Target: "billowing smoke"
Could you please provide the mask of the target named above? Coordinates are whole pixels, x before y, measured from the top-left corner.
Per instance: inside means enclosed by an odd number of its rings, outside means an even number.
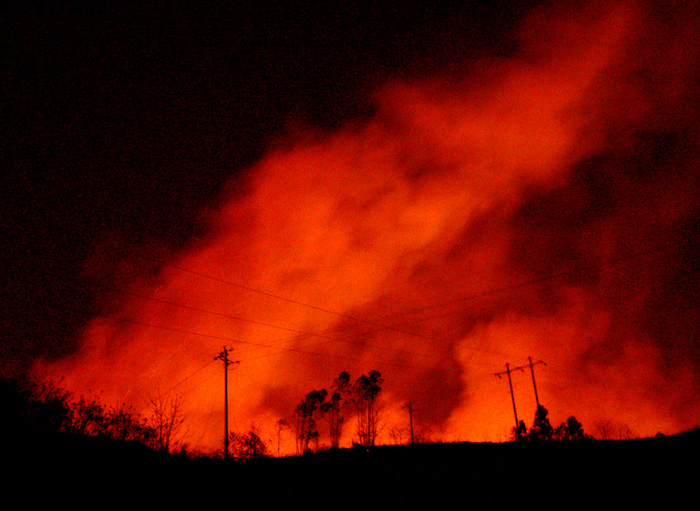
[[[698,138],[697,133],[697,20],[685,9],[613,1],[591,7],[537,9],[518,33],[518,46],[509,57],[482,57],[426,79],[388,81],[372,96],[376,112],[370,119],[330,131],[306,130],[298,125],[243,177],[232,183],[219,208],[204,212],[211,234],[177,255],[160,255],[151,247],[136,247],[120,263],[129,275],[104,284],[110,297],[85,329],[79,353],[42,368],[79,392],[104,392],[108,399],[143,407],[147,397],[169,391],[183,396],[192,419],[190,442],[213,446],[220,445],[223,407],[223,367],[214,357],[227,345],[240,365],[230,370],[232,430],[255,424],[270,435],[277,419],[287,418],[308,391],[328,386],[342,370],[355,378],[377,368],[385,378],[382,423],[384,440],[408,423],[404,403],[415,402],[415,424],[428,439],[503,440],[514,422],[507,380],[494,374],[535,360],[538,396],[555,423],[573,414],[590,430],[599,422],[624,425],[639,435],[678,431],[698,424],[700,360],[697,311]],[[534,410],[533,382],[528,369],[511,374],[519,417],[531,422]],[[103,257],[86,262],[86,273],[106,274]],[[349,422],[343,436],[348,443],[354,433]]]

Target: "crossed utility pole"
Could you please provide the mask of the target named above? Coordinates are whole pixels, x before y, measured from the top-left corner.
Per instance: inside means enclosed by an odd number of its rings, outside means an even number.
[[[533,362],[532,357],[528,356],[528,365],[520,366],[512,368],[510,367],[509,363],[506,363],[506,371],[495,373],[498,378],[507,373],[514,414],[516,431],[518,430],[519,424],[516,407],[511,376],[511,372],[519,370],[522,372],[529,367],[531,374],[537,407],[539,408],[540,405],[538,396],[534,371],[534,366],[540,364],[547,365],[544,361],[540,360],[536,362]]]
[[[236,365],[240,363],[239,361],[233,361],[229,359],[229,352],[234,349],[224,345],[222,352],[217,355],[213,360],[221,360],[224,365],[224,416],[225,414],[224,423],[224,459],[229,459],[229,428],[228,421],[229,417],[228,408],[228,367],[231,365]]]

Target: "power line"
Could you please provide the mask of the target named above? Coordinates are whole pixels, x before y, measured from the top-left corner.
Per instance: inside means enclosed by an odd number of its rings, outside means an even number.
[[[425,356],[425,354],[416,353],[408,350],[398,350],[391,348],[356,342],[341,338],[328,336],[323,333],[311,332],[303,331],[260,321],[243,318],[239,316],[230,315],[187,305],[125,291],[115,289],[115,291],[125,295],[152,301],[163,304],[182,308],[194,311],[235,320],[268,327],[299,334],[295,337],[283,340],[285,342],[292,340],[297,340],[302,337],[318,337],[326,339],[332,342],[339,342],[373,348],[407,353],[419,356]],[[365,335],[376,331],[365,332],[356,335]],[[272,349],[273,345],[264,345]],[[333,329],[329,329],[326,331],[333,331]]]
[[[385,319],[398,316],[403,316],[421,311],[433,309],[479,299],[537,285],[558,279],[564,276],[578,274],[596,270],[602,273],[608,272],[620,267],[622,263],[663,252],[669,247],[663,246],[653,249],[613,259],[607,262],[613,267],[603,270],[591,265],[553,273],[536,279],[506,286],[495,288],[463,297],[458,299],[417,308],[380,318]],[[327,309],[257,289],[197,271],[132,252],[134,256],[153,263],[221,283],[308,308],[376,327],[380,330],[387,330],[436,342],[445,342],[442,340],[399,328],[395,325],[388,325]],[[418,319],[399,324],[398,326],[408,325],[453,314],[461,310],[457,310],[431,317]],[[513,356],[505,353],[493,352],[493,354]]]
[[[130,250],[132,256],[166,267],[170,267],[188,273],[246,290],[308,308],[377,327],[377,330],[365,332],[356,335],[367,335],[383,330],[387,330],[439,343],[451,342],[399,328],[400,327],[451,315],[461,311],[452,311],[431,317],[415,319],[396,325],[387,325],[379,323],[375,320],[368,320],[330,310],[257,289],[186,268],[142,255]],[[546,275],[538,279],[492,289],[453,300],[425,306],[381,318],[397,317],[477,299],[536,285],[568,275],[600,269],[590,266]],[[333,341],[356,344],[348,340],[329,337],[322,334],[301,331],[277,325],[221,313],[141,295],[120,290],[114,290],[120,293],[201,312],[259,325],[283,330],[305,336],[323,337]],[[622,263],[648,255],[659,253],[667,247],[661,247],[610,260],[614,266],[618,266]],[[461,348],[504,356],[515,356],[506,353],[476,348],[467,346]],[[279,341],[284,343],[288,340],[300,340],[302,337],[297,336],[293,338]],[[273,348],[272,344],[264,346],[268,348]],[[368,344],[361,344],[362,347],[368,347]],[[391,349],[378,347],[373,346],[379,349]]]
[[[158,396],[159,398],[171,392],[172,390],[191,378],[196,374],[200,372],[209,366],[214,363],[214,360],[208,362],[179,381],[170,387],[170,388],[163,392]]]
[[[294,333],[300,335],[278,341],[279,342],[286,342],[294,340],[300,340],[303,336],[317,337],[327,339],[332,342],[340,342],[348,344],[358,345],[364,348],[372,348],[411,354],[416,356],[423,357],[427,355],[403,349],[399,350],[365,343],[356,342],[346,339],[331,337],[322,333],[308,332],[294,329],[278,325],[213,311],[201,308],[144,295],[111,287],[106,288],[113,292],[166,305],[178,307],[198,312],[277,329]],[[466,346],[462,347],[471,350],[485,352],[503,356],[514,356],[507,354],[491,350],[487,350]],[[435,342],[444,343],[448,341],[419,334],[411,333],[411,335]],[[378,332],[387,328],[392,329],[391,327],[384,327],[356,334],[356,336],[366,335]],[[257,347],[276,348],[271,344],[264,344],[248,343],[250,346]],[[75,286],[82,288],[87,291],[84,287],[72,279]],[[328,329],[324,332],[332,331],[337,329]],[[394,328],[396,332],[402,332]],[[283,347],[282,351],[287,351]]]
[[[305,332],[289,328],[221,313],[177,303],[167,301],[121,290],[112,290],[120,293],[200,312],[228,318],[292,332],[301,335],[325,338],[333,342],[342,342],[350,344],[358,344],[365,348],[385,349],[412,354],[409,350],[397,350],[354,342],[348,340],[331,337],[319,333]],[[462,302],[538,284],[548,280],[552,280],[575,272],[573,269],[546,276],[539,279],[501,288],[497,288],[451,301],[424,307],[398,314],[388,317],[394,317]],[[375,321],[364,320],[346,315],[339,315],[364,323],[377,326],[377,330],[362,333],[357,335],[367,335],[386,329],[436,342],[444,343],[444,340],[407,331],[399,328],[380,324]],[[292,351],[325,356],[331,356],[327,354],[314,353],[299,349],[283,348],[270,344],[252,343],[225,338],[221,339],[233,342],[244,343],[250,346],[259,348],[276,349],[281,353]],[[620,263],[661,252],[661,248],[638,253],[615,259],[614,264],[619,267]],[[201,273],[174,266],[177,270],[190,272],[200,276],[239,287],[239,285]],[[466,346],[461,347],[465,349],[506,356],[514,356],[505,353]],[[401,324],[401,326],[453,314],[458,311],[453,311],[429,318],[422,318]],[[157,260],[140,256],[138,257],[168,266],[173,266]],[[302,338],[298,336],[279,342],[286,342],[290,340],[298,340]],[[277,297],[277,295],[261,291],[261,293],[268,296]],[[588,271],[590,268],[580,268],[577,272]],[[278,297],[284,300],[303,305],[299,302]],[[145,324],[143,325],[157,328],[157,325]],[[201,335],[195,332],[185,332],[194,335]],[[315,309],[324,310],[317,307],[310,306]],[[413,353],[422,357],[426,355]],[[246,286],[242,288],[253,289]],[[326,312],[334,314],[331,310]],[[118,320],[120,318],[107,318]],[[343,357],[350,360],[350,357]]]
[[[413,309],[392,315],[385,316],[381,319],[411,314],[417,312],[446,306],[513,291],[555,280],[564,276],[596,270],[600,273],[608,273],[624,267],[621,263],[661,253],[668,247],[663,247],[636,253],[628,256],[612,259],[613,266],[602,270],[593,266],[583,267],[571,270],[567,270],[544,276],[538,279],[493,289],[467,296],[454,300]],[[388,329],[420,337],[424,339],[439,342],[445,342],[444,340],[420,334],[405,331],[395,328],[448,316],[461,312],[463,308],[435,315],[416,319],[395,325],[365,332],[358,335],[365,335],[378,332],[382,329]],[[461,346],[462,348],[497,355],[510,357],[515,355],[492,350],[467,346]]]
[[[169,267],[180,271],[259,294],[329,314],[378,327],[385,329],[391,329],[391,327],[368,320],[324,308],[237,283],[208,274],[139,254],[132,250],[131,253],[136,257],[165,267]],[[481,298],[539,284],[566,276],[600,269],[593,265],[589,265],[545,275],[536,279],[506,286],[495,288],[456,299],[413,309],[397,314],[401,315],[412,314],[416,312]],[[664,246],[612,259],[607,262],[614,267],[620,263],[663,252],[669,247],[665,245]],[[401,332],[410,334],[412,332]]]
[[[62,308],[64,310],[88,316],[133,324],[178,333],[202,337],[221,341],[282,350],[288,352],[299,353],[307,355],[336,358],[360,362],[363,360],[336,354],[315,352],[293,348],[284,348],[246,341],[210,334],[206,334],[198,332],[161,325],[157,325],[132,319],[82,311],[78,311]],[[407,367],[420,368],[420,367],[403,364],[394,363],[380,360],[374,362],[383,365],[387,365],[401,367]],[[57,309],[58,307],[49,306]]]
[[[165,263],[157,260],[139,256],[143,259],[148,260],[183,271],[221,282],[253,291],[289,302],[305,306],[359,322],[376,326],[378,330],[364,332],[356,335],[366,335],[386,329],[436,342],[447,342],[444,340],[407,331],[400,329],[395,326],[389,326],[343,314],[338,313],[262,291],[257,290],[208,275]],[[229,315],[208,310],[119,290],[114,290],[117,292],[201,312],[284,330],[305,336],[312,336],[325,338],[332,342],[342,342],[352,344],[359,344],[363,347],[392,350],[422,356],[426,355],[403,350],[380,347],[327,336],[319,333],[305,332],[263,322]],[[432,309],[479,298],[494,294],[511,291],[516,289],[539,284],[545,281],[555,279],[565,275],[588,271],[593,267],[587,267],[576,270],[563,271],[534,280],[500,288],[496,288],[459,299],[432,305],[389,316],[394,317],[414,313],[418,311]],[[280,347],[270,344],[254,343],[182,330],[174,329],[137,321],[100,315],[96,316],[119,321],[129,321],[135,324],[207,337],[244,344],[259,348],[276,349],[280,352],[296,352],[321,356],[330,356],[353,360],[357,359],[324,353],[316,353],[306,350]],[[661,252],[660,248],[630,255],[613,260],[614,265],[618,267],[624,262]],[[508,356],[513,356],[504,353],[467,346],[461,346],[465,349]],[[422,318],[405,323],[400,326],[439,317],[435,316],[431,318]],[[297,336],[288,340],[301,339]],[[446,314],[452,314],[457,311],[453,311]],[[393,364],[386,362],[391,365],[403,365]]]

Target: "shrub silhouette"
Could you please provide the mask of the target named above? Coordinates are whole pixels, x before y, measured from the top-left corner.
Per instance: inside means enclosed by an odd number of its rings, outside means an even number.
[[[555,430],[555,438],[559,440],[579,440],[590,439],[591,437],[585,433],[581,423],[573,416],[570,416],[566,421],[561,423]]]
[[[561,441],[592,439],[592,437],[584,432],[583,426],[574,416],[570,416],[567,420],[561,423],[557,428],[553,428],[548,417],[548,410],[539,404],[536,412],[532,428],[528,431],[525,423],[521,420],[517,429],[512,427],[511,434],[512,441],[526,440],[532,441],[563,440]]]
[[[521,441],[527,439],[527,428],[523,420],[520,420],[517,428],[513,427],[511,430],[511,441]]]
[[[258,429],[252,425],[247,432],[241,433],[231,432],[229,435],[229,444],[233,458],[240,461],[250,461],[263,458],[266,458],[270,456],[268,448],[264,441],[260,437]]]
[[[70,433],[89,436],[104,436],[123,441],[134,440],[149,446],[154,434],[146,419],[131,410],[117,409],[107,409],[95,400],[89,401],[83,398],[78,399],[70,392],[51,381],[38,382],[28,378],[6,379],[0,380],[0,411],[3,417],[2,427],[15,431],[32,430]]]

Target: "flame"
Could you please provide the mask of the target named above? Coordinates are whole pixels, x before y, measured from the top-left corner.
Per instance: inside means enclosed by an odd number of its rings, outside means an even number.
[[[522,367],[530,356],[547,363],[535,369],[539,398],[556,422],[574,414],[588,429],[609,418],[642,435],[675,431],[696,425],[698,362],[685,356],[694,341],[668,333],[663,316],[670,322],[688,318],[661,305],[677,283],[676,271],[684,262],[679,231],[698,213],[693,167],[697,165],[696,145],[679,154],[658,138],[643,139],[644,133],[689,133],[693,128],[686,105],[696,60],[688,58],[692,24],[670,8],[675,25],[657,20],[652,4],[609,2],[585,8],[553,7],[536,11],[519,33],[520,47],[514,56],[466,61],[459,77],[445,73],[425,79],[386,82],[375,94],[376,114],[366,122],[323,133],[297,129],[238,180],[218,208],[205,212],[211,235],[177,254],[155,257],[141,246],[122,262],[140,277],[110,284],[111,299],[85,329],[79,352],[41,367],[77,392],[104,391],[110,399],[143,408],[148,396],[169,391],[184,396],[191,419],[191,444],[219,447],[223,428],[223,366],[213,358],[228,344],[240,365],[230,370],[231,429],[242,430],[255,423],[272,438],[276,420],[289,417],[306,392],[327,386],[344,369],[354,378],[378,368],[384,377],[381,442],[409,423],[403,404],[416,401],[415,423],[427,440],[505,440],[514,421],[507,381],[493,376],[508,364]],[[517,370],[512,376],[519,417],[530,423],[535,410],[531,374]],[[354,431],[348,422],[343,441],[349,442]],[[85,268],[100,273],[100,261]]]

